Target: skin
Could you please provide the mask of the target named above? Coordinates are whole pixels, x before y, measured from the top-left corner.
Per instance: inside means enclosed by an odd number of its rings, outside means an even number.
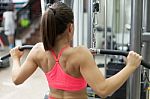
[[[103,98],[115,92],[118,88],[122,86],[123,84],[134,71],[139,67],[142,57],[138,54],[132,51],[130,51],[128,56],[127,59],[127,63],[125,67],[120,72],[113,76],[109,78],[105,79],[101,72],[97,66],[90,51],[85,47],[81,46],[75,47],[70,47],[70,43],[73,37],[73,25],[69,23],[64,33],[56,38],[56,42],[54,47],[53,48],[57,56],[59,52],[63,47],[68,46],[68,47],[63,53],[59,61],[65,73],[77,78],[82,77],[86,80],[88,84],[97,94],[98,95]],[[53,67],[55,63],[55,61],[53,57],[49,51],[45,51],[42,43],[37,43],[32,49],[28,55],[24,63],[20,65],[20,59],[23,54],[23,52],[19,51],[17,46],[16,48],[11,49],[10,53],[13,61],[12,78],[13,82],[17,85],[22,84],[26,79],[30,77],[37,68],[40,67],[43,71],[45,73],[50,72]],[[81,90],[73,92],[61,90],[50,88],[51,91],[50,96],[61,99],[87,99],[87,96],[86,89]]]

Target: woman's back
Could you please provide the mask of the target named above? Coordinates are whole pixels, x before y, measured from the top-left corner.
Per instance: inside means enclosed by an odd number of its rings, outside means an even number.
[[[47,78],[48,82],[55,87],[56,87],[57,83],[59,84],[58,88],[58,89],[50,87],[51,92],[50,96],[57,97],[57,98],[72,97],[77,97],[79,99],[79,96],[81,99],[85,98],[83,99],[87,98],[86,91],[86,83],[82,76],[80,72],[79,59],[80,61],[80,53],[78,51],[79,48],[78,47],[76,48],[66,47],[63,51],[62,49],[58,49],[58,52],[54,51],[56,55],[56,56],[60,56],[59,55],[61,51],[62,53],[59,59],[59,65],[62,70],[63,73],[64,71],[65,77],[67,74],[67,76],[64,80],[63,77],[64,77],[63,74],[59,77],[60,76],[56,77],[57,78],[59,78],[59,80],[60,81],[50,81],[51,77],[49,77],[50,75],[47,75],[52,72],[53,72],[55,67],[54,66],[56,65],[56,61],[54,57],[55,57],[53,52],[53,55],[51,51],[49,51],[45,52],[42,43],[38,43],[40,44],[36,44],[38,45],[36,46],[41,48],[34,49],[38,51],[34,53],[38,53],[37,60],[38,65],[41,66],[41,67],[45,74]],[[61,84],[63,85],[60,85],[61,82],[64,82],[60,80],[61,79],[65,81],[65,85]],[[61,71],[58,72],[54,74],[56,76],[58,73],[58,76]],[[71,85],[71,81],[74,81],[73,85]],[[64,86],[65,86],[66,90],[65,88],[66,91],[63,91]],[[68,79],[70,80],[66,80],[66,78]],[[51,84],[52,82],[55,84]],[[73,91],[73,87],[75,87],[74,89]],[[54,76],[53,80],[55,78],[55,77]],[[71,86],[72,88],[68,87]],[[77,89],[80,88],[80,90]],[[70,76],[69,78],[67,77]],[[61,87],[61,86],[62,86],[62,90]],[[68,81],[68,85],[67,83]],[[41,51],[42,50],[44,51]]]

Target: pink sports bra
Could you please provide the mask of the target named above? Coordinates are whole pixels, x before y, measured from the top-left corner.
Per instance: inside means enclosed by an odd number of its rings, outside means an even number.
[[[64,72],[59,62],[59,60],[62,54],[66,47],[62,49],[58,55],[58,57],[56,57],[56,55],[54,51],[55,50],[51,50],[52,55],[54,58],[56,62],[54,66],[51,71],[50,71],[46,73],[45,73],[49,86],[53,88],[67,91],[77,91],[82,89],[86,87],[87,86],[87,82],[85,81],[83,77],[77,78],[74,77]]]

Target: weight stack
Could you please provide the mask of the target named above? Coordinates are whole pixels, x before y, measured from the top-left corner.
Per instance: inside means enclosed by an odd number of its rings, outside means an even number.
[[[125,64],[120,62],[109,62],[107,65],[106,74],[106,78],[108,78],[114,75],[119,72],[119,71],[125,67]],[[110,96],[105,99],[126,99],[126,81],[117,91]]]

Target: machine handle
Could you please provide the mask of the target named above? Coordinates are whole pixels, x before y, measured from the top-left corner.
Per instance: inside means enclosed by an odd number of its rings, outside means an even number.
[[[128,56],[128,52],[121,51],[117,50],[110,50],[100,49],[100,54],[104,54],[113,55],[121,55],[127,57]]]
[[[114,50],[100,49],[98,49],[90,48],[91,53],[96,54],[102,54],[115,55],[119,55],[126,56],[127,57],[129,53],[124,51]],[[34,45],[26,45],[22,46],[18,49],[21,51],[25,50],[26,49],[32,49]],[[147,68],[150,69],[150,64],[146,62],[143,60],[141,61],[141,65],[142,65]],[[9,57],[10,57],[10,53],[9,53],[5,55],[0,58],[1,61]]]
[[[18,50],[22,51],[26,49],[32,49],[34,45],[25,45],[18,48],[20,49]],[[10,53],[9,53],[5,55],[0,58],[0,60],[3,60],[9,57],[10,57]]]
[[[119,55],[127,57],[129,53],[124,51],[114,50],[100,49],[95,49],[91,48],[90,51],[95,54],[102,54],[115,55]],[[143,60],[141,61],[141,65],[142,65],[146,68],[150,69],[150,64],[146,62]]]

